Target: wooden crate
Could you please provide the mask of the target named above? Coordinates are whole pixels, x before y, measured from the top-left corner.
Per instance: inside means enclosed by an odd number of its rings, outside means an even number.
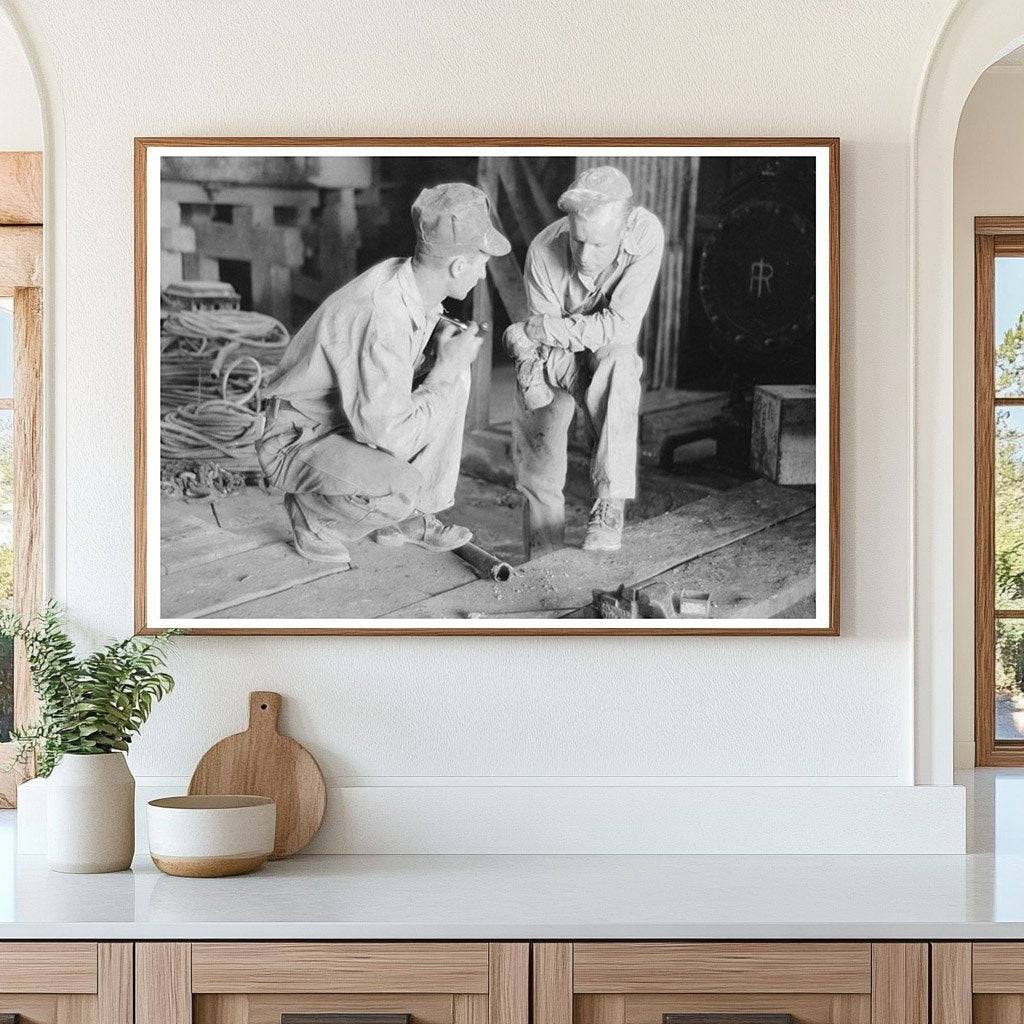
[[[813,385],[763,385],[755,388],[752,415],[751,448],[751,465],[753,470],[770,481],[782,485],[812,485],[815,481],[815,389]]]

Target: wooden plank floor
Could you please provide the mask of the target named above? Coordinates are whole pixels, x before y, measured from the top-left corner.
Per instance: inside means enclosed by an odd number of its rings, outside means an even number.
[[[453,555],[431,555],[419,548],[386,549],[367,540],[351,545],[352,567],[348,572],[328,563],[309,562],[295,552],[280,496],[252,488],[236,494],[204,501],[164,498],[161,517],[162,576],[161,591],[162,615],[171,618],[249,618],[253,619],[374,618],[402,604],[421,600],[476,579],[471,569]]]
[[[533,560],[520,567],[507,584],[497,586],[488,581],[475,581],[387,613],[392,618],[427,618],[502,617],[547,618],[564,616],[569,610],[582,608],[591,602],[593,589],[613,589],[622,583],[633,584],[656,577],[708,552],[716,551],[813,508],[815,495],[808,489],[780,488],[761,479],[720,494],[715,494],[670,513],[627,525],[621,552],[593,553],[570,547]],[[743,575],[742,566],[737,564],[736,575]]]
[[[712,618],[770,619],[785,613],[787,617],[813,617],[813,600],[816,588],[815,549],[816,514],[813,508],[792,518],[768,527],[752,535],[693,559],[654,578],[650,583],[663,582],[675,589],[710,593]],[[585,618],[592,617],[592,605],[564,617]],[[806,610],[793,613],[806,603]]]
[[[295,553],[280,496],[253,488],[213,500],[164,499],[162,506],[162,614],[168,618],[267,619],[527,617],[548,618],[585,614],[593,590],[660,578],[679,588],[712,590],[715,617],[768,617],[814,594],[813,492],[756,481],[688,503],[673,511],[628,524],[622,553],[594,554],[572,547],[521,566],[507,585],[481,581],[453,554],[433,555],[414,547],[384,548],[365,540],[352,545],[353,568],[345,572],[330,564],[308,562]],[[484,538],[508,534],[519,513],[507,504],[487,507],[486,483],[474,482],[463,488],[459,521],[468,521]],[[480,524],[471,521],[476,508]]]

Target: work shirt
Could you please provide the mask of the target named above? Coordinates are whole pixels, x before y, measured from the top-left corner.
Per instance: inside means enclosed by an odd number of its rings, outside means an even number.
[[[658,218],[645,208],[637,207],[632,212],[616,259],[594,279],[583,276],[574,267],[570,249],[569,217],[563,217],[540,232],[529,247],[525,265],[524,279],[530,316],[541,316],[548,345],[573,351],[596,350],[609,345],[635,345],[659,273],[664,247],[664,231]]]
[[[333,429],[343,429],[359,442],[375,446],[408,461],[420,451],[455,398],[455,383],[428,380],[413,389],[414,375],[423,364],[426,347],[443,308],[425,309],[408,259],[389,259],[371,268],[328,297],[291,340],[278,367],[265,386],[266,395],[288,400],[299,412]]]

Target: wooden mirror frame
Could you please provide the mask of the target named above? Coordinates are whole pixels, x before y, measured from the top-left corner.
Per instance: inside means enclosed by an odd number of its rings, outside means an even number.
[[[14,607],[21,616],[29,616],[40,608],[42,597],[42,485],[41,462],[42,415],[42,268],[43,240],[42,217],[42,154],[27,152],[0,152],[0,297],[14,298],[14,399],[0,399],[0,407],[17,409],[14,430]],[[14,659],[14,722],[18,726],[34,719],[37,707],[24,654],[19,644]],[[0,743],[0,807],[14,807],[18,783],[32,775],[32,765],[13,768],[14,744]]]

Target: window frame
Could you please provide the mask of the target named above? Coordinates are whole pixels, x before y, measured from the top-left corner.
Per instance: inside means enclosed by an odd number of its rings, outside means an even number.
[[[979,767],[1024,766],[1024,740],[998,740],[995,735],[996,627],[999,619],[1024,621],[1024,609],[996,609],[995,604],[995,415],[998,407],[1024,407],[1024,397],[995,398],[995,259],[1000,256],[1024,257],[1024,217],[975,217],[975,764]]]
[[[0,296],[14,299],[14,393],[10,402],[0,402],[0,407],[14,409],[14,552],[14,609],[23,617],[31,616],[41,608],[43,586],[42,521],[43,310],[42,287],[43,232],[42,225],[42,155],[38,153],[0,153]],[[23,725],[35,719],[38,707],[22,645],[17,644],[14,659],[14,725]],[[14,807],[18,784],[34,774],[33,765],[11,768],[15,745],[0,742],[0,807]]]

